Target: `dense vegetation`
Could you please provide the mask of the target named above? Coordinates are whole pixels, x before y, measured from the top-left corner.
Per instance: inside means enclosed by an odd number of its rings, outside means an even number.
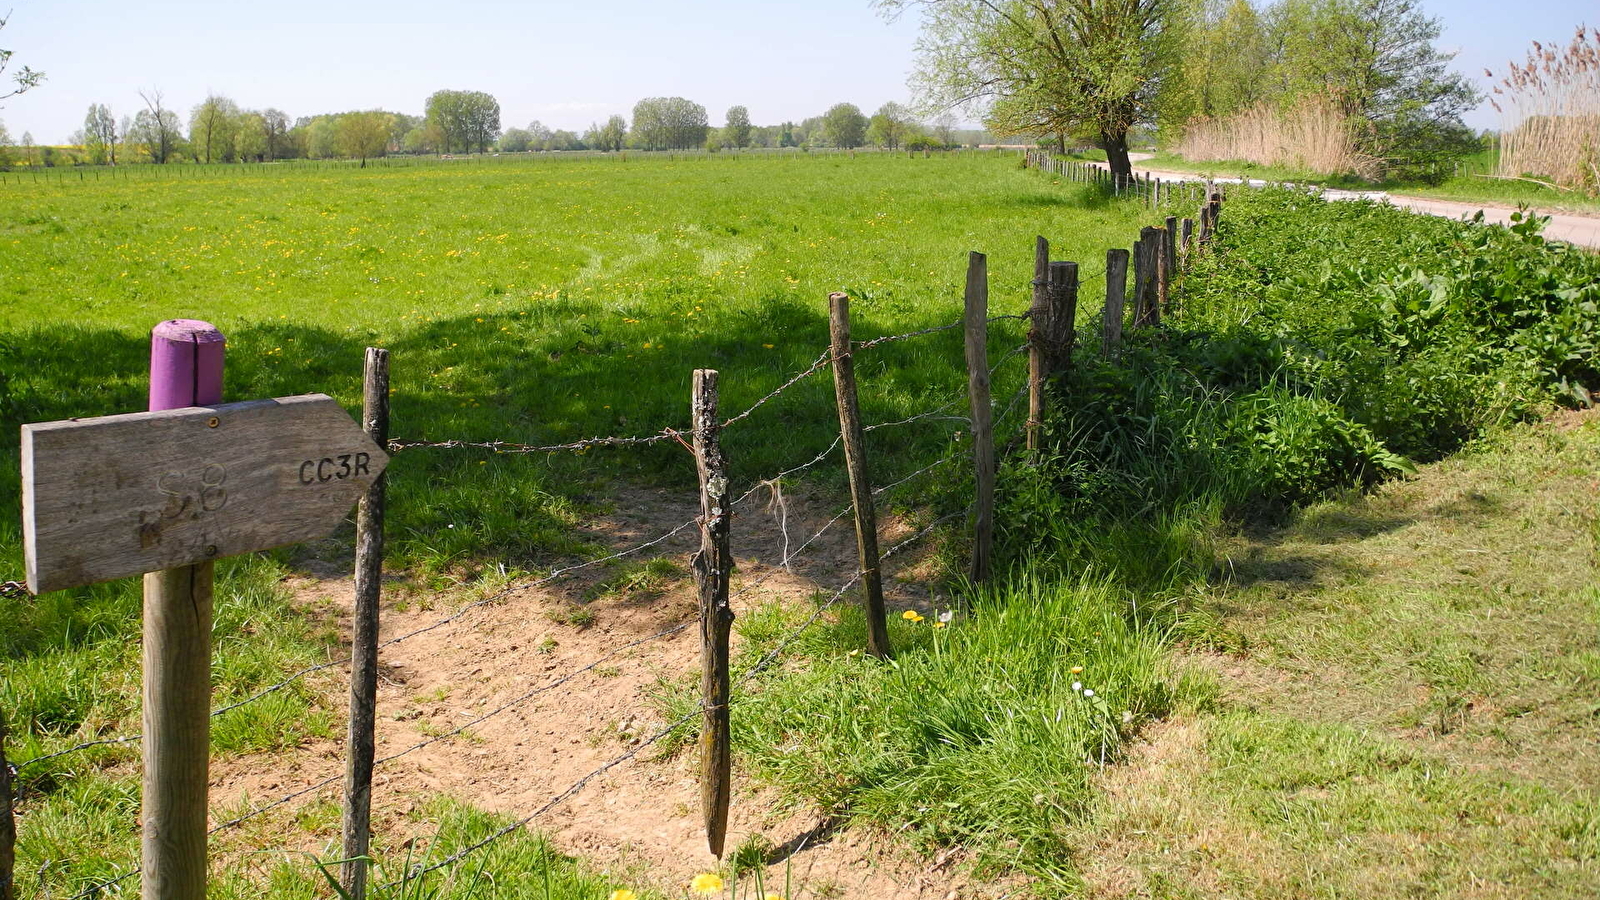
[[[1182,285],[1178,308],[1164,327],[1138,332],[1117,359],[1100,355],[1095,321],[1081,322],[1078,363],[1060,385],[1044,458],[1012,457],[1001,478],[1003,543],[1013,571],[1003,588],[973,592],[957,586],[945,605],[960,611],[947,628],[901,624],[906,649],[892,666],[853,656],[861,625],[850,617],[807,643],[808,663],[771,676],[735,719],[743,749],[768,778],[846,818],[903,830],[932,848],[960,845],[987,866],[1015,866],[1054,885],[1075,882],[1073,826],[1092,802],[1091,776],[1103,759],[1117,759],[1126,736],[1177,707],[1204,707],[1214,689],[1167,672],[1160,648],[1178,639],[1217,640],[1195,597],[1227,583],[1213,549],[1232,529],[1277,521],[1303,503],[1412,471],[1414,462],[1439,458],[1500,424],[1533,417],[1559,403],[1583,405],[1600,382],[1594,344],[1600,309],[1600,258],[1541,240],[1536,219],[1510,229],[1424,218],[1376,204],[1321,201],[1290,190],[1240,191],[1226,206],[1217,252],[1201,258]],[[759,618],[740,626],[757,651],[783,630]]]

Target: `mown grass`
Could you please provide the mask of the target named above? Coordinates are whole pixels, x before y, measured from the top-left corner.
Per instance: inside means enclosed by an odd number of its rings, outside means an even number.
[[[1236,569],[1218,547],[1228,534],[1270,527],[1335,493],[1382,484],[1508,426],[1585,399],[1600,383],[1592,341],[1596,260],[1537,238],[1536,227],[1486,228],[1415,216],[1373,204],[1325,203],[1291,191],[1242,192],[1226,206],[1217,252],[1198,260],[1165,327],[1135,333],[1114,359],[1097,354],[1089,322],[1073,368],[1060,382],[1041,455],[1013,455],[1001,468],[1001,551],[1015,568],[989,593],[955,588],[974,610],[943,628],[898,626],[901,654],[889,665],[850,655],[863,641],[852,611],[805,641],[806,663],[763,675],[755,695],[736,701],[739,741],[756,774],[839,819],[908,833],[928,847],[961,848],[981,867],[1027,873],[1038,896],[1083,890],[1091,821],[1120,821],[1116,802],[1098,799],[1119,760],[1131,735],[1175,710],[1204,713],[1215,704],[1214,683],[1167,672],[1164,653],[1180,641],[1226,648],[1243,639],[1226,625],[1229,607],[1208,604]],[[1265,789],[1278,779],[1308,792],[1295,810],[1278,795],[1261,796],[1261,816],[1285,815],[1297,824],[1269,853],[1291,873],[1319,858],[1295,859],[1299,838],[1366,830],[1425,844],[1434,819],[1429,802],[1466,817],[1489,815],[1472,779],[1428,789],[1432,764],[1339,734],[1299,730],[1292,722],[1240,729],[1228,758],[1237,761],[1264,745],[1281,771],[1256,781],[1219,768],[1216,776]],[[1396,605],[1375,596],[1367,625],[1373,640],[1400,641],[1440,678],[1471,679],[1470,649],[1488,612],[1420,615],[1396,628]],[[1149,887],[1155,896],[1184,897],[1205,887],[1203,868]],[[751,660],[778,629],[762,618],[741,625]],[[1346,896],[1291,878],[1259,896]],[[1325,637],[1316,620],[1285,608],[1282,634]],[[1442,854],[1487,855],[1489,824]],[[1336,797],[1318,787],[1346,777],[1361,785],[1381,774],[1381,787]],[[1359,663],[1363,630],[1337,643]],[[1363,806],[1391,796],[1396,805],[1363,819]],[[1561,787],[1535,781],[1528,796],[1553,797]],[[1328,707],[1326,696],[1301,696],[1300,707]],[[1538,630],[1559,636],[1569,624],[1545,621]],[[1250,853],[1248,829],[1237,852]]]
[[[1089,881],[1101,895],[1175,897],[1588,897],[1600,890],[1600,762],[1595,753],[1595,689],[1600,686],[1600,538],[1593,502],[1600,423],[1588,416],[1503,431],[1406,482],[1313,505],[1282,530],[1236,538],[1223,548],[1227,576],[1202,596],[1209,626],[1189,665],[1224,677],[1224,698],[1212,712],[1188,711],[1152,734],[1126,770],[1106,776],[1093,814],[1076,833]]]
[[[698,365],[721,368],[724,408],[738,410],[812,362],[826,343],[826,292],[851,291],[858,338],[956,321],[968,249],[989,251],[995,312],[1020,312],[1029,301],[1033,234],[1051,236],[1061,257],[1093,261],[1134,231],[1141,211],[1037,178],[1005,154],[908,159],[900,156],[565,161],[560,164],[220,172],[170,182],[110,181],[4,186],[0,233],[0,498],[16,503],[18,424],[143,409],[150,325],[169,317],[207,318],[229,336],[226,397],[236,399],[325,391],[352,407],[358,401],[361,348],[372,343],[392,350],[395,436],[552,442],[603,434],[647,434],[686,423],[689,374]],[[638,478],[691,491],[694,470],[674,444],[558,457],[416,450],[400,454],[390,468],[390,565],[411,572],[417,592],[469,586],[596,550],[581,527],[608,509],[617,483]],[[12,727],[12,757],[23,760],[86,739],[138,732],[138,584],[128,580],[20,602],[4,631],[6,675],[0,706]],[[124,865],[133,847],[137,747],[107,747],[22,770],[24,864],[42,868],[41,893],[59,895]],[[295,607],[281,582],[305,560],[303,549],[228,561],[219,570],[215,674],[219,705],[333,653],[336,638],[313,611]],[[896,419],[961,396],[965,383],[959,332],[888,345],[856,363],[868,420]],[[818,376],[724,435],[736,477],[743,482],[812,457],[837,434],[831,386]],[[278,750],[340,730],[315,686],[300,686],[216,720],[214,753]],[[871,445],[882,482],[948,450],[952,427],[875,431]],[[0,578],[21,577],[21,540],[15,523],[0,521]],[[1021,341],[1020,322],[992,329],[994,359]],[[1020,370],[1001,372],[995,396],[1009,396]],[[825,466],[817,477],[831,487],[838,472]],[[313,551],[338,560],[345,548]]]

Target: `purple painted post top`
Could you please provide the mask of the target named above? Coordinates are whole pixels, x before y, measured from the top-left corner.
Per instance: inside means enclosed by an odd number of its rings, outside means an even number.
[[[153,328],[150,376],[149,409],[155,411],[195,406],[213,405],[222,402],[225,338],[213,325],[199,320],[176,319],[162,322]]]

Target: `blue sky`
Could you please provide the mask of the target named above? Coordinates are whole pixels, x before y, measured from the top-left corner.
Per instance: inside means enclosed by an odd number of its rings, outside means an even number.
[[[0,0],[14,8],[11,23],[0,35],[0,44],[18,52],[13,61],[48,73],[46,85],[6,103],[0,114],[15,139],[30,130],[38,142],[61,142],[80,125],[89,103],[107,102],[119,116],[139,109],[138,88],[160,87],[168,105],[184,115],[211,90],[250,108],[279,107],[293,116],[372,107],[420,113],[426,95],[440,88],[484,89],[499,98],[507,127],[538,119],[550,126],[578,130],[617,111],[624,114],[643,96],[682,95],[703,103],[717,124],[728,105],[745,104],[758,124],[806,117],[846,99],[870,111],[887,100],[910,101],[906,83],[917,33],[915,17],[888,23],[864,0],[783,0],[779,2],[620,0],[597,2],[534,0],[269,0],[260,4],[227,0]],[[1600,25],[1600,6],[1593,0],[1424,0],[1447,26],[1440,44],[1461,52],[1456,65],[1482,83],[1482,70],[1522,56],[1532,39],[1565,41],[1579,22]],[[1470,119],[1476,127],[1492,127],[1498,119],[1486,106]]]

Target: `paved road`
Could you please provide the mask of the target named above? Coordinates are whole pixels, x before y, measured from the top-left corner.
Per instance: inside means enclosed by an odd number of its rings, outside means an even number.
[[[1488,222],[1510,225],[1510,217],[1516,210],[1512,208],[1389,194],[1381,191],[1367,192],[1325,189],[1322,196],[1331,200],[1369,199],[1408,209],[1418,213],[1456,219],[1469,217],[1481,210]],[[1573,215],[1553,214],[1544,232],[1545,237],[1600,250],[1600,218]],[[1144,169],[1136,164],[1151,158],[1150,154],[1129,154],[1138,171],[1166,181],[1204,181],[1205,177],[1191,173]],[[1211,180],[1227,183],[1246,183],[1244,178],[1218,178]],[[1252,186],[1262,186],[1265,182],[1258,180],[1248,180]],[[1105,164],[1095,163],[1103,168]]]

